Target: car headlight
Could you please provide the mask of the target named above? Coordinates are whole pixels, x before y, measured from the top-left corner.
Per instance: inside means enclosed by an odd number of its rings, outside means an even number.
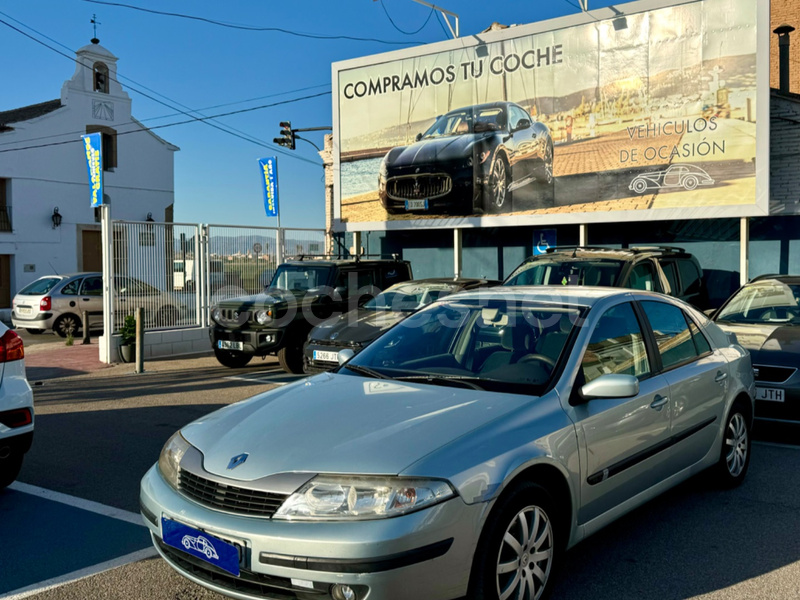
[[[158,467],[161,474],[167,483],[176,490],[178,487],[178,480],[179,466],[182,459],[186,452],[191,446],[178,431],[169,439],[163,448],[158,461]]]
[[[318,475],[287,499],[272,518],[282,519],[313,520],[367,520],[394,517],[432,506],[455,495],[451,485],[442,480],[390,477]]]
[[[263,325],[267,323],[272,317],[272,310],[261,310],[256,313],[256,320],[259,324]]]
[[[213,307],[211,311],[211,318],[216,322],[220,322],[221,316],[221,312],[219,307]]]
[[[385,180],[388,176],[388,156],[384,156],[384,157],[380,165],[379,174],[379,176]]]

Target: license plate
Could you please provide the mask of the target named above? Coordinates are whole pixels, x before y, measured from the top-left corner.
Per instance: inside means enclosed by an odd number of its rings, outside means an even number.
[[[22,315],[27,315],[31,314],[32,310],[31,307],[23,306],[18,306],[17,308],[17,312]]]
[[[230,350],[243,351],[243,342],[239,341],[218,340],[217,345],[218,348],[224,350]]]
[[[334,362],[338,362],[338,353],[330,351],[325,351],[313,350],[313,358],[315,361]]]
[[[236,576],[240,576],[240,551],[235,545],[203,531],[198,530],[173,520],[162,517],[162,538],[164,543],[205,561]]]
[[[427,198],[422,200],[405,200],[405,210],[428,210],[428,202]]]
[[[776,402],[785,402],[784,389],[774,388],[756,387],[756,400]]]

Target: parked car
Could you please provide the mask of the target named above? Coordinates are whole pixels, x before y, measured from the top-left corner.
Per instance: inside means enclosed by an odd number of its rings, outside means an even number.
[[[19,291],[12,301],[12,322],[15,328],[23,328],[31,334],[40,334],[50,330],[65,338],[70,332],[75,336],[82,328],[82,312],[98,313],[94,318],[90,317],[90,327],[95,324],[102,327],[103,295],[102,272],[85,272],[63,275],[52,275],[39,278]],[[133,277],[118,274],[115,278],[115,291],[116,313],[121,319],[126,314],[131,314],[139,304],[144,308],[146,321],[153,327],[170,327],[177,324],[187,308],[178,295],[161,291],[153,286]]]
[[[333,315],[345,312],[365,302],[387,287],[412,278],[410,263],[395,258],[378,260],[366,258],[323,258],[303,256],[279,265],[269,286],[261,294],[231,298],[220,301],[211,311],[212,322],[209,333],[215,356],[222,365],[232,368],[245,367],[254,356],[277,354],[281,366],[287,373],[303,373],[303,345],[313,327]]]
[[[24,456],[31,447],[34,428],[34,415],[33,394],[26,378],[24,359],[24,345],[22,339],[12,330],[0,322],[0,489],[4,488],[16,480],[22,465]]]
[[[382,205],[390,214],[407,213],[445,213],[506,212],[510,210],[512,190],[537,181],[549,186],[553,179],[553,142],[548,127],[537,121],[522,107],[510,102],[494,102],[456,109],[438,117],[428,130],[417,135],[416,141],[410,145],[391,149],[382,161],[379,177],[379,195]]]
[[[755,415],[757,419],[800,422],[800,330],[800,276],[780,275],[763,275],[754,279],[734,293],[713,316],[713,320],[726,332],[734,333],[739,344],[750,351],[756,384],[756,410]]]
[[[224,408],[176,431],[140,484],[141,512],[159,553],[176,571],[212,590],[239,597],[356,598],[447,600],[457,598],[542,598],[567,548],[690,476],[710,468],[723,486],[739,485],[748,471],[754,384],[749,354],[692,306],[664,295],[611,289],[573,288],[568,299],[553,303],[554,287],[475,290],[444,298],[399,323],[333,373],[322,373]],[[173,531],[177,524],[182,535],[206,535],[220,554],[226,546],[231,560],[219,561],[187,553]]]
[[[498,285],[499,281],[481,279],[455,278],[431,278],[420,280],[414,280],[394,285],[356,309],[333,317],[323,322],[310,331],[304,347],[304,372],[311,373],[329,370],[338,366],[338,351],[347,348],[357,353],[367,346],[385,331],[421,308],[445,296],[465,290]]]
[[[562,246],[548,249],[545,254],[530,257],[514,270],[502,285],[514,286],[519,285],[606,286],[660,292],[679,298],[703,310],[708,308],[708,294],[703,281],[703,271],[695,257],[681,248],[666,246],[645,246],[622,249],[596,246]]]

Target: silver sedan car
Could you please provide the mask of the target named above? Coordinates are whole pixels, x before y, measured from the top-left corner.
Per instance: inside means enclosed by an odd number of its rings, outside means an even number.
[[[547,592],[566,549],[695,473],[709,469],[723,486],[741,483],[749,465],[754,383],[749,355],[703,315],[682,301],[646,292],[596,288],[522,287],[468,292],[439,301],[398,324],[341,367],[223,408],[175,432],[141,483],[141,511],[158,552],[178,572],[201,585],[237,599],[280,598],[341,600],[448,599],[458,598],[540,600]],[[215,557],[184,542],[201,536],[212,546]]]

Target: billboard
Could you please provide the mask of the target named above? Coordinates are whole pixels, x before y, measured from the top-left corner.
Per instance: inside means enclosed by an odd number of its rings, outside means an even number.
[[[334,114],[335,225],[346,230],[577,223],[767,215],[768,209],[769,85],[768,80],[769,4],[752,0],[699,0],[683,3],[647,0],[539,23],[333,64]]]

